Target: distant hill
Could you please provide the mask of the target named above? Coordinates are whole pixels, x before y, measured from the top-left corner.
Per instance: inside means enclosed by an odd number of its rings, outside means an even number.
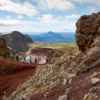
[[[68,32],[70,33],[63,33],[65,32],[59,33],[58,33],[50,31],[50,32],[45,33],[38,35],[30,35],[33,40],[36,41],[40,42],[53,43],[66,42],[74,42],[75,40],[75,38],[74,33]]]
[[[11,32],[12,33],[2,35],[2,37],[6,40],[7,46],[11,47],[12,48],[17,52],[27,51],[28,49],[28,43],[32,43],[33,41],[30,36],[26,35],[23,34],[17,31],[15,31]]]

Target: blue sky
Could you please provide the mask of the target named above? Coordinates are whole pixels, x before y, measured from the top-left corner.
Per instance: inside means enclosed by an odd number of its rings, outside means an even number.
[[[100,11],[100,0],[0,0],[0,32],[8,32],[16,30],[18,31],[25,32],[45,32],[49,31],[62,32],[74,32],[75,30],[75,24],[78,19],[81,15],[87,14],[91,14],[91,13]]]

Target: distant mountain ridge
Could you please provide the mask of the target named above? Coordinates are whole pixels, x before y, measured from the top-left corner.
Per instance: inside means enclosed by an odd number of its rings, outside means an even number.
[[[53,43],[66,42],[75,42],[75,37],[74,33],[68,32],[70,33],[63,33],[65,32],[59,33],[58,33],[50,31],[50,32],[45,33],[37,35],[30,35],[33,40],[36,41],[40,42]]]
[[[28,44],[28,43],[32,43],[33,41],[30,36],[22,34],[23,33],[16,31],[14,31],[8,34],[4,34],[0,36],[3,37],[5,40],[7,44],[7,46],[11,47],[11,48],[17,52],[23,52],[28,50],[29,49]]]

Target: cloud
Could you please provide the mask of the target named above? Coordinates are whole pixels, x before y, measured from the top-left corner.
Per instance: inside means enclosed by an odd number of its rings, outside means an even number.
[[[15,18],[15,20],[9,19],[0,19],[0,26],[14,26],[22,24],[21,23],[21,21],[20,20],[16,20]]]
[[[37,26],[41,25],[41,29],[42,28],[45,30],[49,29],[47,30],[58,31],[75,31],[75,26],[76,28],[75,24],[76,26],[76,22],[81,15],[79,14],[71,14],[67,16],[59,16],[61,17],[54,16],[50,14],[44,14],[46,15],[41,16],[43,17],[37,18],[37,22],[39,25]]]
[[[18,15],[17,18],[19,19],[23,19],[24,17],[25,16]]]
[[[72,14],[65,17],[67,18],[65,19],[70,20],[76,20],[82,15],[78,14]]]
[[[54,24],[56,23],[56,20],[52,14],[45,14],[41,17],[37,18],[39,22],[47,25]]]
[[[100,6],[100,0],[72,0],[70,1],[75,2],[80,4],[84,4],[96,6]]]
[[[89,7],[89,8],[86,14],[90,14],[98,12],[97,8],[95,7]]]
[[[36,1],[38,4],[40,8],[46,8],[50,10],[56,10],[67,11],[71,11],[75,9],[75,5],[71,2],[68,0],[36,0]]]
[[[12,17],[8,15],[7,14],[6,19],[10,19]]]
[[[33,16],[39,12],[34,8],[34,6],[27,2],[25,2],[22,4],[13,2],[12,0],[0,0],[0,10],[3,11],[7,11],[12,12],[18,14],[30,16]]]
[[[21,30],[23,32],[37,32],[52,31],[59,31],[57,32],[61,31],[59,32],[67,31],[71,31],[69,32],[75,31],[75,24],[77,20],[80,16],[79,14],[73,14],[66,16],[62,16],[60,17],[54,16],[51,14],[45,14],[35,20],[31,21],[27,20],[26,21],[21,19],[14,19],[16,20],[12,19],[4,19],[0,20],[0,27],[3,27],[1,28],[0,29],[0,31],[8,31],[12,30],[11,31],[15,30],[19,30],[19,31]]]

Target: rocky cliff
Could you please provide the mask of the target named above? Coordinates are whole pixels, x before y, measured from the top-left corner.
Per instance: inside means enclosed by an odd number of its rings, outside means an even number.
[[[94,39],[98,38],[96,37],[100,37],[100,12],[98,13],[94,13],[91,15],[85,15],[81,17],[80,18],[77,22],[76,25],[77,28],[76,33],[76,41],[78,46],[81,51],[86,51],[87,49],[92,47],[92,43],[95,41],[98,41]],[[95,45],[98,45],[96,42]]]
[[[33,40],[27,35],[25,35],[17,31],[13,31],[12,33],[3,35],[2,36],[6,41],[7,42],[7,46],[11,47],[12,48],[17,52],[27,51],[29,49],[28,44],[33,42]]]

